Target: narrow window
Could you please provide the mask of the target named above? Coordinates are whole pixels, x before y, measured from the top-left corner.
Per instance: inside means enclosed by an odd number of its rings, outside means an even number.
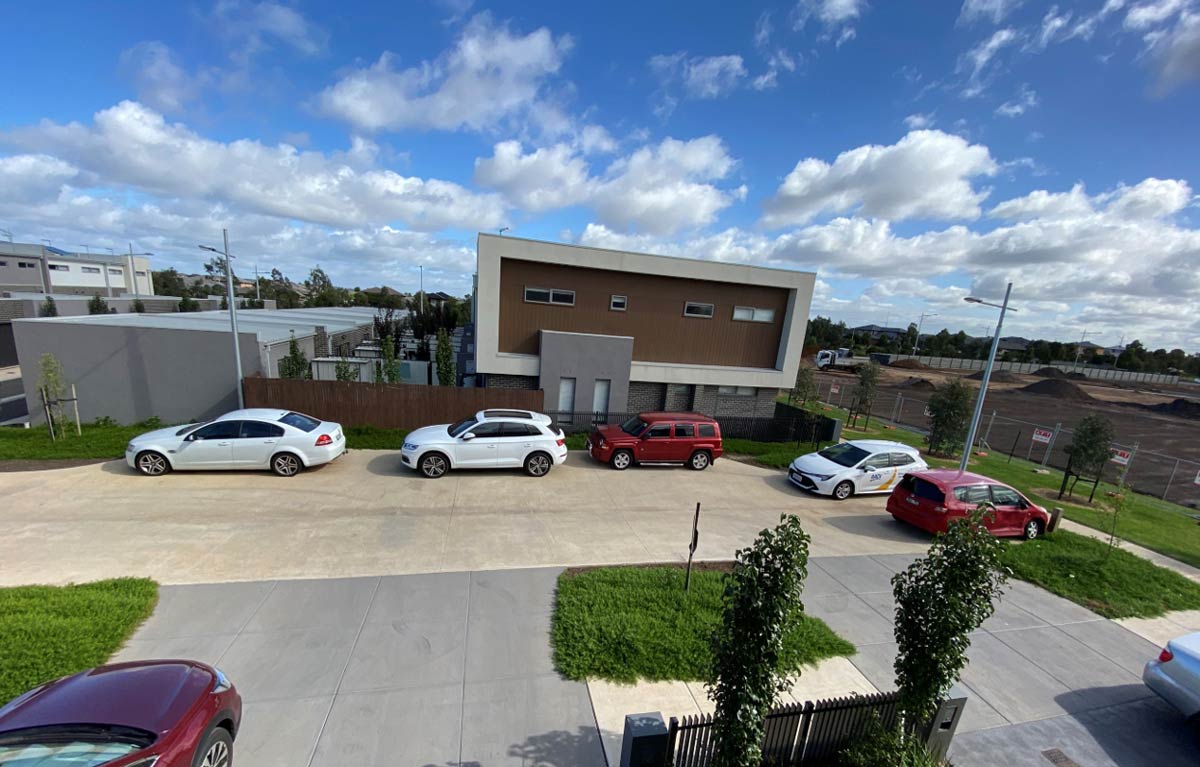
[[[569,305],[573,306],[575,302],[575,291],[554,289],[551,292],[551,303],[563,305]]]
[[[549,303],[551,291],[547,289],[526,287],[524,294],[524,299],[526,302],[539,303]]]
[[[774,309],[750,307],[744,306],[735,306],[733,312],[733,320],[740,321],[767,323],[773,322],[775,314]]]
[[[627,311],[627,296],[614,294],[610,296],[610,310],[615,311]]]
[[[713,318],[715,306],[710,303],[692,302],[685,302],[684,312],[684,316],[700,318]]]
[[[718,395],[735,396],[753,396],[755,393],[755,387],[739,386],[718,386]]]
[[[558,403],[559,411],[565,413],[569,413],[574,411],[574,407],[576,383],[576,379],[572,377],[569,378],[565,377],[560,379]]]

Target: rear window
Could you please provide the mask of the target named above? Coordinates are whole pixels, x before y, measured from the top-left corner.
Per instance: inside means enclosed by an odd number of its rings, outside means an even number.
[[[698,425],[698,435],[701,437],[716,437],[716,430],[714,425],[709,423],[703,423]]]
[[[690,424],[676,424],[674,436],[678,438],[690,438],[694,436],[694,425],[689,423]]]
[[[936,485],[928,481],[912,475],[908,475],[901,483],[901,487],[917,497],[939,504],[945,503],[945,496],[942,490]]]
[[[290,412],[279,419],[280,422],[294,427],[306,432],[310,432],[317,428],[321,423],[318,419],[302,414],[294,412]]]
[[[961,502],[976,506],[983,503],[989,503],[991,500],[988,485],[973,485],[971,486],[960,486],[954,488],[954,494],[956,499]]]

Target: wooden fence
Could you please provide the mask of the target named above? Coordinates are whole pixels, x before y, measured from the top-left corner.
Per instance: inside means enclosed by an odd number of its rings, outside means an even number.
[[[370,425],[386,428],[413,429],[432,424],[453,422],[485,408],[511,408],[541,410],[544,405],[543,392],[536,390],[443,387],[439,386],[280,379],[249,377],[242,380],[246,407],[268,407],[298,411],[325,420],[335,421],[347,426]]]

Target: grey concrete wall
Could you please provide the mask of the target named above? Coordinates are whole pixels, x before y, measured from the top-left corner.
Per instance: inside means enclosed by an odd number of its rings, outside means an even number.
[[[26,397],[32,422],[44,421],[36,385],[41,354],[53,353],[63,366],[66,382],[77,386],[81,419],[88,422],[103,415],[126,424],[157,416],[170,424],[214,416],[237,407],[236,381],[230,334],[226,332],[136,327],[101,326],[18,320],[13,323],[17,352],[27,386]],[[240,333],[243,374],[253,375],[261,372],[257,340],[253,334]]]
[[[576,378],[574,412],[593,412],[593,398],[597,379],[611,380],[607,412],[626,412],[634,339],[630,337],[570,333],[542,330],[539,335],[540,363],[539,387],[545,392],[545,409],[552,411],[558,410],[560,379],[565,378]]]

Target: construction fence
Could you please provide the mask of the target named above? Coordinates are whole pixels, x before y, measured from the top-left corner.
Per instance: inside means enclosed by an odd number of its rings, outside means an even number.
[[[1200,508],[1200,461],[1160,453],[1144,448],[1136,442],[1115,441],[1112,445],[1114,452],[1113,459],[1106,468],[1102,479],[1114,483],[1122,479],[1137,492],[1191,508]],[[977,448],[1031,461],[1045,467],[1064,470],[1069,460],[1066,451],[1075,433],[1061,423],[1037,423],[999,415],[985,407],[978,429]],[[925,433],[929,430],[928,393],[880,392],[876,396],[869,411],[871,419]],[[848,409],[853,404],[857,383],[833,381],[818,383],[818,400],[829,405]],[[1046,480],[1057,490],[1059,480]]]
[[[1112,381],[1166,384],[1178,383],[1180,377],[1176,375],[1136,372],[1105,367],[1065,362],[1055,362],[1047,364],[1004,361],[994,362],[994,369],[1029,374],[1046,367],[1056,368],[1066,374],[1079,373],[1090,379]],[[889,354],[872,354],[871,358],[885,364],[892,364],[904,360],[915,360],[929,368],[938,369],[982,370],[986,364],[986,360],[957,357],[937,357],[921,355]]]

